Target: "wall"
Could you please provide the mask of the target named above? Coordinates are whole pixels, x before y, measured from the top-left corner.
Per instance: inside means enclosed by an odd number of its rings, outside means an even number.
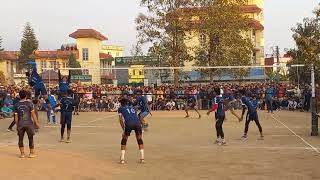
[[[92,83],[95,84],[101,84],[100,69],[100,59],[99,54],[101,50],[102,42],[99,40],[92,38],[79,38],[76,40],[78,51],[79,49],[79,57],[78,61],[80,62],[82,68],[88,68],[89,70],[89,74],[92,75]],[[83,48],[88,48],[89,52],[89,59],[86,61],[83,60]]]

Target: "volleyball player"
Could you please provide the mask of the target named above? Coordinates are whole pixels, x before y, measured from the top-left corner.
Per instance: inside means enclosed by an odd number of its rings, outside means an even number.
[[[129,106],[128,103],[128,99],[124,98],[120,100],[121,106],[118,110],[119,118],[119,122],[123,131],[123,133],[121,143],[121,152],[120,163],[123,164],[125,163],[125,157],[127,140],[131,133],[131,131],[135,131],[136,139],[139,147],[140,155],[140,163],[144,163],[144,146],[142,138],[142,132],[141,123],[133,106]]]

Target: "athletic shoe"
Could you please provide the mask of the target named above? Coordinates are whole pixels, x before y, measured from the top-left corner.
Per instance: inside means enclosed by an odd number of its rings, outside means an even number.
[[[201,119],[201,115],[200,114],[198,118]]]
[[[241,138],[241,140],[247,140],[247,135],[243,135]]]
[[[219,144],[221,140],[220,139],[216,139],[214,143],[215,144]]]
[[[22,154],[18,157],[21,158],[25,158],[27,156],[24,154]]]
[[[121,158],[119,163],[121,164],[125,164],[125,160],[121,160]]]
[[[66,142],[67,143],[71,143],[72,142],[71,139],[67,139]]]
[[[15,130],[11,129],[7,129],[7,132],[13,132]]]
[[[47,125],[51,125],[50,121],[49,123],[48,121]]]
[[[223,139],[217,144],[221,146],[223,145],[226,145],[226,141]]]
[[[145,160],[144,159],[140,159],[139,163],[141,164],[145,164]]]
[[[33,153],[29,155],[28,158],[33,158],[37,157],[37,155]]]
[[[191,116],[188,115],[186,116],[185,117],[185,118],[189,118]]]
[[[65,142],[65,139],[60,139],[60,142]]]

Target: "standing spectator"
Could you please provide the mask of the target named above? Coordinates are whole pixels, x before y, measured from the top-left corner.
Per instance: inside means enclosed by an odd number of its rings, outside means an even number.
[[[268,113],[273,113],[273,104],[274,90],[269,84],[268,87],[266,89],[265,94],[265,98],[267,107]]]

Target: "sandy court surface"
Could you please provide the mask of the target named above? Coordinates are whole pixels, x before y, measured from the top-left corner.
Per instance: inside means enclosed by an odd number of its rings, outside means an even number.
[[[316,151],[320,152],[320,137],[310,137],[310,113],[280,111],[273,116],[264,112],[258,113],[265,133],[265,140],[258,140],[258,130],[253,122],[249,130],[249,137],[247,141],[240,140],[245,123],[238,123],[229,113],[224,128],[227,142],[227,146],[218,146],[213,143],[215,139],[215,131],[213,123],[213,117],[207,117],[203,111],[203,119],[197,119],[196,114],[192,112],[194,118],[184,119],[184,112],[154,112],[153,117],[149,117],[150,127],[149,132],[144,134],[144,140],[146,147],[146,164],[142,165],[138,163],[139,154],[134,136],[129,137],[127,155],[126,153],[127,164],[123,165],[118,164],[121,135],[116,113],[83,113],[79,116],[74,116],[72,139],[72,144],[59,143],[59,127],[45,125],[44,114],[41,114],[41,121],[44,126],[35,137],[35,143],[39,156],[35,159],[18,159],[17,137],[15,133],[9,133],[5,131],[11,120],[0,120],[0,179],[7,180],[22,178],[26,180],[37,179],[67,180],[71,179],[96,180],[115,180],[130,179],[161,180],[172,179],[176,180],[213,179],[226,180],[230,179],[255,180],[268,180],[272,179],[287,180],[299,180],[320,179],[320,173],[319,169],[320,157]]]

